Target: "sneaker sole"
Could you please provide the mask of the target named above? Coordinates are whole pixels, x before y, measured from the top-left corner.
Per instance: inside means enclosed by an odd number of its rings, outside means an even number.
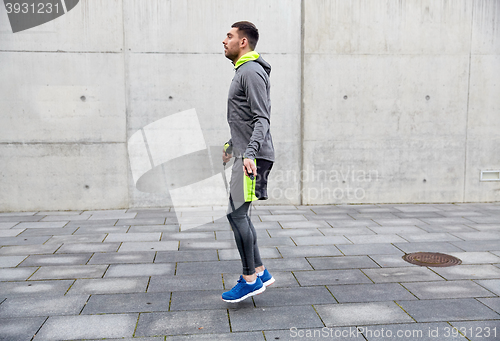
[[[266,290],[266,286],[263,285],[262,287],[257,290],[253,291],[242,297],[238,299],[232,300],[227,300],[223,298],[221,299],[224,301],[230,303],[236,303],[246,299],[247,298],[252,296],[257,295],[265,291]]]
[[[272,278],[267,281],[263,283],[265,287],[269,286],[275,282],[275,281],[274,277],[270,277]]]

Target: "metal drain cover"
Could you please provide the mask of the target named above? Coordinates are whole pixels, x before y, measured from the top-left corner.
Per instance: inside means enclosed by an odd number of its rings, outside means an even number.
[[[420,252],[415,253],[405,254],[402,258],[406,261],[412,264],[423,266],[436,267],[447,267],[461,264],[463,262],[457,258],[450,255],[440,253]]]

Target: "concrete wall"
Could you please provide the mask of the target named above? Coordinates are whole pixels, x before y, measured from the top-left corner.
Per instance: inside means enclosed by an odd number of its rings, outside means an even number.
[[[154,193],[139,192],[132,177],[126,141],[147,125],[187,109],[196,109],[207,147],[219,147],[230,136],[225,117],[226,93],[233,74],[231,63],[222,55],[222,42],[231,22],[250,19],[259,27],[261,38],[257,49],[272,66],[272,130],[278,157],[271,179],[271,204],[325,204],[334,203],[499,201],[500,182],[479,182],[480,169],[500,169],[499,147],[500,75],[500,2],[492,0],[286,0],[274,1],[212,0],[81,0],[78,6],[60,18],[29,30],[12,34],[4,7],[0,5],[0,211],[97,209],[172,205],[167,187]],[[147,180],[155,187],[161,182],[153,177]]]

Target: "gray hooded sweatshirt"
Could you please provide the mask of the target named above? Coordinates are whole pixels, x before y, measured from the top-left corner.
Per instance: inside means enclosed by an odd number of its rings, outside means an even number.
[[[231,133],[231,139],[228,143],[233,146],[233,155],[236,157],[245,157],[251,159],[263,159],[274,162],[274,149],[270,129],[270,113],[271,109],[270,94],[270,82],[269,77],[271,70],[271,66],[261,57],[257,53],[253,52],[245,55],[236,63],[235,74],[229,89],[227,112],[227,118]]]

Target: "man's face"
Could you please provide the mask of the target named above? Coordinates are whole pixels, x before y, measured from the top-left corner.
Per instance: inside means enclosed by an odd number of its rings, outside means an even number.
[[[225,55],[226,57],[234,62],[236,62],[240,52],[240,46],[242,39],[247,39],[245,38],[240,38],[239,34],[238,33],[238,28],[231,28],[229,32],[227,33],[226,37],[223,41]]]

